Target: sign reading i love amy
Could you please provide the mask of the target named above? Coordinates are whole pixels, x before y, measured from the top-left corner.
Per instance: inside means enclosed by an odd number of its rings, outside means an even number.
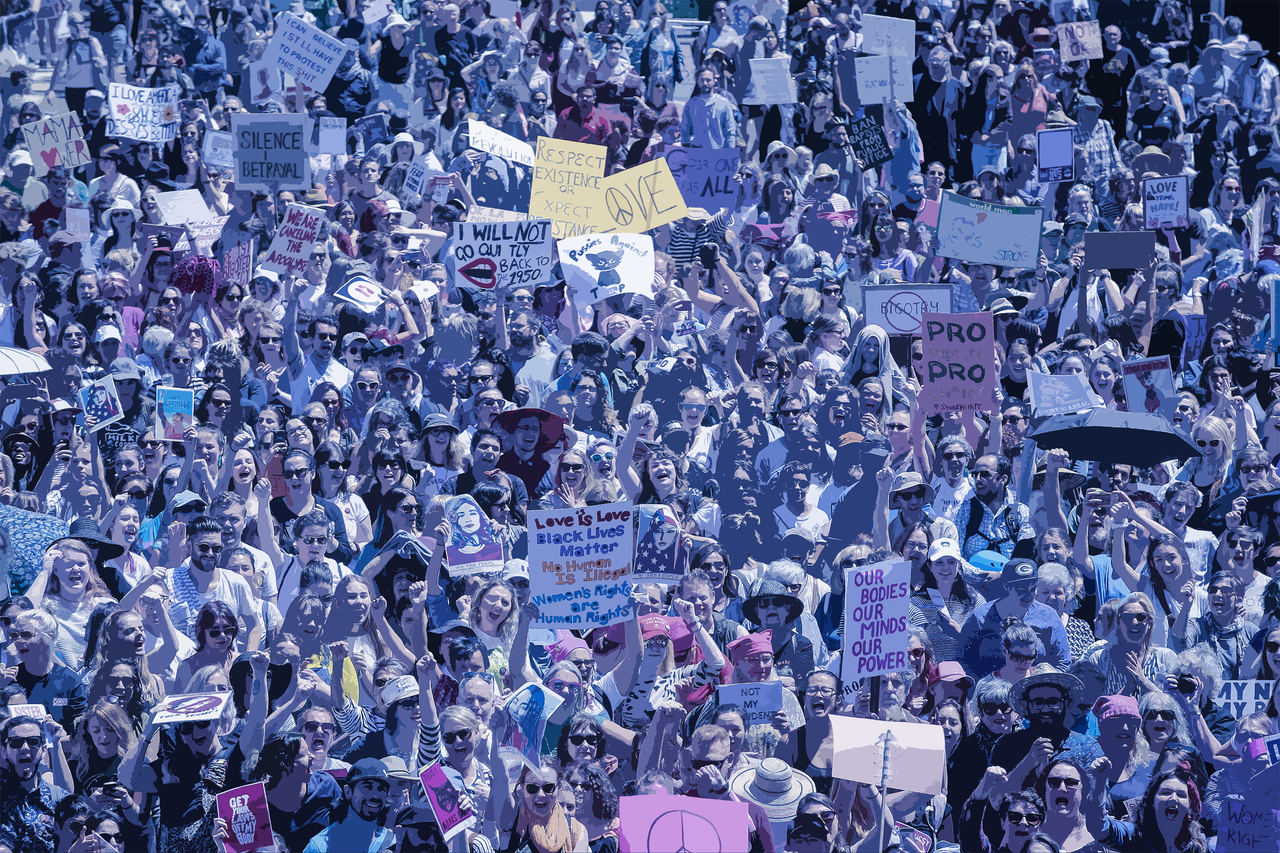
[[[31,154],[36,176],[44,176],[53,168],[61,167],[73,169],[91,162],[92,157],[84,138],[80,118],[74,111],[60,115],[48,116],[21,126],[24,139]]]

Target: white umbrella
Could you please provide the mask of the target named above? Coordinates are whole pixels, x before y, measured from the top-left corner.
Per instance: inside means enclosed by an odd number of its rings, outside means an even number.
[[[53,370],[50,364],[41,356],[23,349],[8,347],[0,347],[0,376],[7,376],[46,372]]]

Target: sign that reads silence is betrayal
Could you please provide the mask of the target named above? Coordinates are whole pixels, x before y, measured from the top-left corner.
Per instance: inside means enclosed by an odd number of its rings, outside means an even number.
[[[953,314],[937,314],[927,313],[923,315],[923,367],[925,381],[919,397],[927,414],[951,411],[972,411],[991,410],[996,385],[995,352],[992,315],[988,312]]]
[[[234,154],[235,166],[234,182],[237,189],[279,190],[284,189],[303,189],[309,187],[309,165],[304,143],[305,135],[305,114],[260,114],[232,113],[232,129],[235,140]]]
[[[274,236],[266,257],[259,266],[264,269],[286,275],[299,276],[304,272],[326,217],[322,209],[299,204],[288,204],[283,222]]]
[[[458,276],[474,286],[484,289],[509,286],[531,286],[549,279],[551,266],[551,222],[545,218],[512,222],[478,223],[460,222],[455,225],[454,257]]]
[[[628,501],[587,507],[534,511],[529,512],[529,555],[531,600],[540,610],[540,624],[547,627],[588,629],[607,626],[634,618],[631,578],[634,546],[632,520],[634,508]]]

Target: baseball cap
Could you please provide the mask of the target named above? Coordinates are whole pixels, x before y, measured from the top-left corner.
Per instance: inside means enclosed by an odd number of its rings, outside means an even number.
[[[95,332],[94,338],[94,342],[99,343],[108,340],[114,340],[118,342],[122,340],[120,329],[112,325],[104,325]]]
[[[207,506],[206,501],[193,491],[185,490],[176,495],[172,501],[172,508],[176,511],[192,508],[199,510],[204,510]]]

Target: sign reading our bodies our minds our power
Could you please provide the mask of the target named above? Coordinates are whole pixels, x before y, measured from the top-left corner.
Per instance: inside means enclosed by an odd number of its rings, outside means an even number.
[[[911,565],[909,561],[891,560],[847,570],[843,643],[841,659],[841,679],[846,686],[865,678],[908,669],[907,642],[909,627],[907,620]]]
[[[633,507],[628,501],[573,509],[533,510],[529,512],[529,557],[531,600],[540,610],[540,623],[545,627],[589,629],[626,621],[635,616],[632,599]]]

